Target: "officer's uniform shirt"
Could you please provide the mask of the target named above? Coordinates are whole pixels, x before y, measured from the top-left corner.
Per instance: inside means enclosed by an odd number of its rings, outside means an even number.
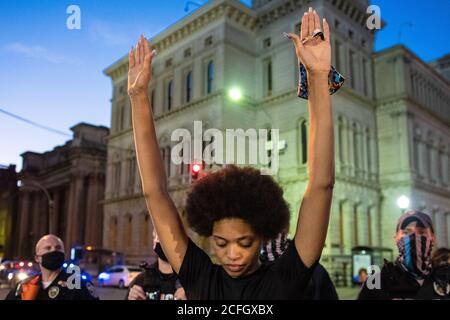
[[[99,300],[93,285],[91,282],[80,279],[80,288],[69,288],[76,282],[68,278],[72,275],[62,270],[56,278],[45,289],[41,279],[41,275],[39,274],[23,281],[19,282],[14,289],[10,291],[5,300],[22,300],[24,290],[26,291],[27,287],[35,283],[38,287],[38,291],[34,299],[35,300]]]

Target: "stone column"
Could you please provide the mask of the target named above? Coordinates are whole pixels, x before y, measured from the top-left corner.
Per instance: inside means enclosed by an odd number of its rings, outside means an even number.
[[[356,174],[355,158],[354,151],[355,153],[354,146],[354,136],[353,131],[354,133],[354,128],[351,122],[349,121],[347,126],[348,130],[348,137],[347,135],[348,143],[348,156],[349,162],[348,160],[349,174],[351,176],[355,176]]]
[[[363,179],[368,180],[370,179],[370,174],[369,163],[370,165],[369,156],[369,151],[368,151],[370,147],[369,142],[369,132],[367,127],[363,127],[362,138],[362,145],[363,173]]]
[[[28,245],[30,239],[29,238],[30,213],[29,211],[30,203],[30,192],[23,190],[21,190],[20,203],[20,211],[18,224],[19,226],[18,234],[19,232],[18,242],[19,240],[18,247],[18,257],[22,257],[26,256],[27,245]]]
[[[79,220],[80,209],[83,183],[83,177],[80,175],[74,175],[71,182],[70,186],[69,197],[69,203],[67,224],[66,228],[67,232],[66,239],[66,249],[70,249],[75,243],[78,240]]]
[[[446,247],[450,247],[450,212],[447,212],[446,215],[446,221],[447,237],[447,242]]]
[[[358,242],[357,240],[358,245],[367,246],[368,244],[368,212],[367,207],[364,206],[360,204],[356,208],[356,213],[358,217]]]
[[[53,201],[53,206],[50,210],[49,216],[50,222],[49,224],[50,228],[49,233],[54,234],[58,233],[57,229],[59,216],[58,213],[61,210],[60,205],[60,192],[62,192],[58,189],[55,189],[51,196]]]
[[[437,210],[436,209],[433,213],[433,222],[437,243],[437,247],[441,247],[445,246],[444,233],[445,224],[444,223],[444,217],[443,213]]]
[[[334,134],[335,154],[335,166],[336,174],[343,174],[343,162],[341,158],[341,154],[340,150],[342,150],[342,147],[340,139],[339,140],[340,135],[341,125],[339,121],[339,116],[335,121],[336,125],[334,127]]]
[[[353,246],[353,223],[354,223],[352,207],[350,203],[347,201],[342,204],[342,214],[343,222],[342,220],[343,225],[343,229],[344,249],[344,254],[350,254],[352,246]]]
[[[102,246],[103,222],[103,207],[101,203],[103,196],[103,191],[104,189],[101,182],[102,178],[99,174],[94,174],[90,179],[90,183],[88,187],[87,200],[87,207],[86,218],[85,231],[86,229],[84,243],[94,246]]]
[[[349,167],[349,151],[348,144],[349,142],[348,137],[349,135],[348,124],[345,118],[342,118],[342,142],[341,140],[342,145],[342,149],[343,155],[342,154],[343,168],[343,172],[346,176],[350,174]]]
[[[426,155],[427,151],[425,140],[423,136],[419,138],[418,143],[419,163],[419,177],[423,180],[428,180],[426,167],[427,165],[427,159]]]

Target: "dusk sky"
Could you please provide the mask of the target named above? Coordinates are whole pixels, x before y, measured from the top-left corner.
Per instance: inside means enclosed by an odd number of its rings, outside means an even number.
[[[110,101],[112,89],[110,79],[103,74],[104,69],[125,55],[141,33],[151,38],[194,10],[194,5],[187,14],[184,10],[186,0],[149,1],[127,0],[38,0],[0,0],[0,110],[4,110],[68,134],[64,136],[40,129],[10,117],[0,112],[0,165],[16,164],[21,169],[21,153],[28,151],[45,152],[70,139],[70,127],[80,122],[109,126],[111,107]],[[374,0],[370,2],[380,6],[382,18],[388,25],[376,36],[376,51],[381,50],[401,42],[427,62],[434,60],[450,52],[450,41],[448,33],[450,29],[450,0],[422,0]],[[66,8],[74,3],[81,8],[81,30],[68,30],[66,26]],[[245,4],[250,5],[251,0],[245,0]],[[204,4],[208,1],[197,1]]]

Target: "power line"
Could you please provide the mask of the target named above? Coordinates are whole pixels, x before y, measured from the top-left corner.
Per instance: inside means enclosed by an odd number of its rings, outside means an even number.
[[[68,137],[72,137],[72,135],[56,129],[43,125],[31,120],[25,118],[0,108],[0,113],[6,114],[6,115],[18,120],[19,120],[31,125],[47,131]],[[107,145],[107,148],[118,149],[116,150],[126,151],[131,152],[129,151],[134,151],[134,149],[125,148],[117,146],[111,145]]]
[[[0,108],[0,112],[18,120],[22,121],[33,126],[61,135],[71,137],[73,136],[69,134],[59,130],[43,125],[40,124],[22,117],[12,113]]]

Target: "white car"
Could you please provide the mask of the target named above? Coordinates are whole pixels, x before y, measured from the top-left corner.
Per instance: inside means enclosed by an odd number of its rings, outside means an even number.
[[[99,274],[98,279],[98,286],[117,286],[122,289],[123,288],[127,288],[132,280],[140,273],[143,271],[140,267],[136,266],[117,265],[110,268],[106,271]]]

